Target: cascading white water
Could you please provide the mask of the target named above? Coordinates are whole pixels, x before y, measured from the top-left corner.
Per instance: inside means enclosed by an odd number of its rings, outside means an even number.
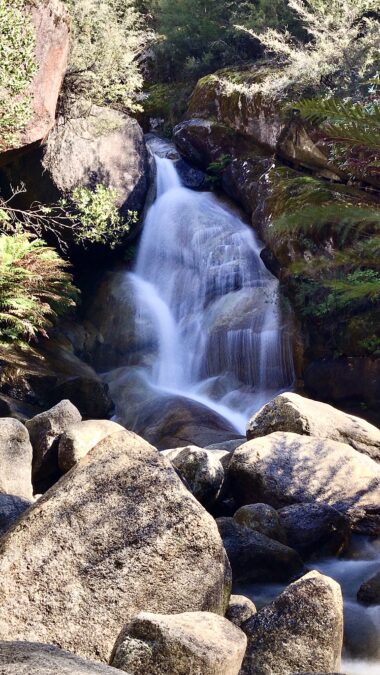
[[[244,434],[247,417],[282,389],[291,387],[294,376],[290,344],[282,325],[277,281],[265,267],[260,257],[261,248],[253,232],[232,209],[210,192],[195,192],[182,186],[172,160],[156,156],[157,178],[157,196],[146,217],[135,270],[130,276],[134,288],[137,311],[154,326],[158,343],[158,353],[153,366],[147,367],[147,379],[156,389],[181,395],[204,404],[224,417],[240,432]]]

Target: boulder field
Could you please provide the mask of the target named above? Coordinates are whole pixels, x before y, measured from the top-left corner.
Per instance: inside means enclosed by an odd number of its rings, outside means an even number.
[[[139,436],[108,420],[82,420],[78,409],[67,399],[23,424],[11,418],[0,418],[0,447],[2,462],[0,481],[0,671],[6,675],[82,675],[122,671],[134,675],[278,675],[301,673],[332,673],[339,670],[343,636],[343,608],[340,584],[310,568],[311,560],[345,553],[353,532],[379,534],[379,463],[369,456],[368,447],[376,447],[376,433],[363,422],[332,409],[318,419],[318,403],[285,393],[261,409],[248,424],[248,436],[254,428],[256,438],[222,442],[220,448],[189,446],[160,451]],[[231,594],[231,585],[246,583],[280,583],[286,589],[268,604],[256,606],[248,596]],[[357,588],[359,602],[366,606],[378,602],[378,574]],[[33,496],[32,478],[37,466],[54,484],[41,495]],[[344,431],[346,443],[336,440]]]

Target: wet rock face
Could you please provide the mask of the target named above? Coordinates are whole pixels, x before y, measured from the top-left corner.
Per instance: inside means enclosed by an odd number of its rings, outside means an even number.
[[[0,639],[39,641],[57,644],[81,656],[107,661],[117,637],[125,623],[142,610],[171,614],[190,611],[208,611],[224,615],[230,592],[230,569],[215,522],[186,489],[168,462],[150,445],[134,434],[123,431],[105,439],[39,500],[3,540],[0,549]]]
[[[277,431],[290,432],[318,438],[324,438],[349,444],[355,449],[367,455],[376,461],[380,461],[380,430],[364,420],[342,412],[327,404],[312,400],[291,392],[280,395],[261,408],[249,421],[247,427],[247,436],[248,440],[266,435]]]
[[[304,569],[302,560],[294,550],[262,534],[241,525],[232,518],[223,517],[216,520],[232,569],[234,581],[290,581],[303,573]]]
[[[52,675],[55,673],[62,675],[117,675],[117,670],[111,667],[97,663],[88,661],[51,645],[25,642],[0,642],[0,672],[4,675]]]
[[[364,402],[373,409],[378,411],[380,407],[380,360],[375,358],[357,357],[335,359],[325,359],[321,361],[314,361],[307,366],[304,379],[307,392],[318,400],[330,400],[339,405],[343,401]]]
[[[185,613],[170,616],[143,612],[133,619],[121,633],[117,640],[110,664],[123,671],[139,675],[187,675],[192,672],[204,675],[238,675],[245,651],[247,642],[246,636],[240,629],[225,619],[206,612]]]
[[[160,396],[146,402],[134,416],[133,427],[136,432],[160,449],[166,449],[176,447],[184,447],[190,444],[202,447],[221,441],[232,440],[237,437],[238,433],[227,420],[200,403],[178,396]],[[120,423],[128,425],[124,417]]]
[[[266,436],[249,441],[235,451],[228,472],[232,493],[237,503],[242,505],[260,501],[279,508],[292,504],[308,502],[325,504],[334,508],[349,518],[351,528],[355,531],[367,534],[380,534],[380,468],[377,462],[346,444],[292,433],[276,432]]]
[[[376,605],[380,604],[380,571],[360,586],[357,596],[359,601],[367,605]]]
[[[340,587],[335,581],[316,572],[311,572],[291,585],[270,604],[265,607],[244,624],[244,629],[248,637],[248,647],[241,671],[242,675],[282,675],[306,671],[325,672],[339,671],[343,636],[343,605]]]

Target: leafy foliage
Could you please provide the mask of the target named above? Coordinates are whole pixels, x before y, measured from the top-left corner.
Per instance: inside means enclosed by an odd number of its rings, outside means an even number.
[[[74,210],[73,218],[75,223],[74,234],[76,241],[83,243],[99,243],[108,245],[111,249],[121,243],[124,236],[130,230],[130,225],[137,222],[137,212],[128,211],[128,222],[121,218],[117,206],[117,191],[98,183],[94,190],[82,187],[76,188],[71,195],[71,199]]]
[[[138,57],[152,38],[152,31],[146,29],[142,14],[137,10],[133,0],[103,0],[66,0],[73,20],[73,44],[68,71],[65,80],[65,94],[70,103],[82,96],[96,104],[118,106],[132,111],[139,108],[137,98],[143,84],[143,78],[139,66]]]
[[[73,306],[77,292],[72,283],[72,278],[67,269],[67,264],[50,248],[41,240],[31,238],[25,234],[7,235],[3,233],[0,237],[0,344],[2,348],[8,349],[16,347],[27,349],[29,343],[39,335],[44,335],[55,319]]]
[[[121,217],[117,204],[118,195],[117,191],[102,184],[97,184],[94,189],[83,187],[76,188],[68,198],[61,199],[58,204],[45,205],[35,201],[28,210],[17,209],[13,204],[13,200],[24,190],[19,188],[7,201],[0,198],[0,233],[13,234],[25,232],[40,238],[53,235],[56,239],[59,247],[64,251],[67,247],[67,238],[85,246],[99,243],[114,248],[122,242],[125,235],[133,224],[137,222],[138,216],[137,212],[128,211],[127,218]]]
[[[256,90],[273,96],[281,96],[289,89],[302,90],[323,84],[327,88],[340,85],[344,87],[361,79],[368,74],[373,73],[374,64],[379,57],[380,39],[379,4],[378,0],[300,0],[288,0],[288,6],[298,16],[309,39],[305,44],[300,43],[287,29],[283,32],[270,28],[262,33],[240,26],[239,27],[261,42],[268,52],[277,59],[278,67],[277,71],[267,77],[265,81],[256,85]]]
[[[35,35],[31,21],[26,17],[24,0],[0,0],[0,151],[5,149],[15,142],[19,133],[23,130],[31,115],[31,99],[28,89],[32,81],[36,68],[34,55]]]

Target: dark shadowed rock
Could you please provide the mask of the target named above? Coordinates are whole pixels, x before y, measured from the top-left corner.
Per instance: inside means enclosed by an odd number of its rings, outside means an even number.
[[[277,511],[272,507],[266,504],[250,504],[242,507],[235,512],[234,516],[234,520],[241,525],[245,526],[280,542],[292,546],[287,540],[285,532],[279,518]]]
[[[32,502],[17,496],[0,493],[0,537],[18,520],[27,508],[31,507]]]
[[[61,646],[85,657],[107,661],[115,641],[124,624],[142,610],[164,613],[207,611],[224,614],[230,591],[230,569],[215,522],[185,488],[168,461],[142,439],[126,430],[105,439],[39,500],[0,543],[0,639],[43,641]]]
[[[117,675],[118,671],[112,667],[97,663],[88,661],[51,645],[27,642],[0,642],[0,671],[1,675],[101,675]]]
[[[33,448],[33,483],[37,492],[43,492],[51,486],[57,479],[60,475],[58,464],[58,440],[61,434],[77,423],[81,421],[81,415],[75,406],[68,400],[63,400],[51,409],[37,415],[26,422],[26,426],[28,430]]]
[[[346,548],[350,540],[350,522],[348,518],[335,509],[325,504],[310,503],[290,505],[279,510],[278,514],[281,525],[285,532],[289,546],[297,550],[304,559],[312,557],[322,557],[340,554]]]
[[[291,504],[309,502],[327,504],[349,517],[352,528],[356,531],[369,534],[378,534],[380,530],[380,467],[378,463],[348,445],[329,440],[303,436],[292,433],[278,432],[249,441],[235,451],[228,470],[232,493],[238,505],[250,504],[256,502],[268,503],[275,508],[280,508]]]
[[[226,618],[233,623],[239,627],[243,627],[241,626],[257,612],[256,608],[253,602],[248,598],[244,596],[240,595],[231,595],[230,600],[226,614]]]
[[[311,572],[292,584],[270,604],[263,608],[243,626],[248,638],[248,646],[241,673],[247,675],[288,675],[292,673],[305,671],[318,672],[329,672],[339,670],[343,638],[343,604],[340,586],[330,578],[315,572]]]
[[[368,455],[375,460],[380,460],[380,430],[366,421],[340,411],[325,403],[311,400],[291,392],[282,394],[268,403],[253,416],[247,425],[247,436],[248,440],[270,434],[276,431],[291,432],[304,435],[333,440],[351,445],[355,449]]]
[[[380,571],[373,576],[368,580],[363,583],[360,587],[357,596],[359,601],[367,605],[380,605]]]
[[[81,376],[71,378],[54,388],[51,397],[53,403],[66,399],[70,400],[77,408],[84,419],[106,419],[111,415],[114,406],[109,393],[109,389],[107,384],[98,379]]]
[[[238,524],[233,518],[217,518],[218,527],[232,568],[234,581],[289,581],[301,575],[304,570],[303,563],[296,551],[260,533]]]
[[[0,418],[0,494],[7,494],[19,497],[28,500],[32,499],[33,492],[31,475],[32,469],[32,448],[27,430],[23,424],[17,420],[10,418]]]
[[[112,665],[124,671],[139,675],[188,675],[192,673],[202,675],[238,675],[245,651],[247,642],[246,636],[240,629],[222,617],[206,612],[183,613],[170,616],[143,612],[133,619],[121,633],[117,640],[111,660]]]

